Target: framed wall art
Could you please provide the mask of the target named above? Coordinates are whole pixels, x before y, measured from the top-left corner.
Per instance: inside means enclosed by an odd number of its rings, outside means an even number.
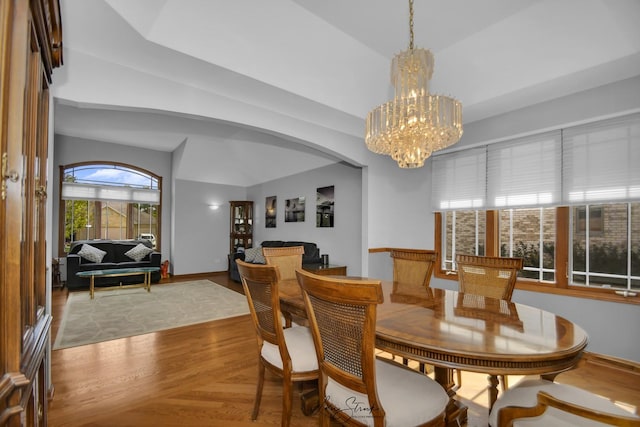
[[[334,186],[328,186],[326,187],[317,188],[316,217],[316,227],[334,227]]]
[[[265,202],[265,228],[276,228],[277,210],[277,196],[272,196],[270,197],[266,197]]]
[[[305,222],[305,197],[297,197],[299,198],[287,199],[285,203],[285,222]]]

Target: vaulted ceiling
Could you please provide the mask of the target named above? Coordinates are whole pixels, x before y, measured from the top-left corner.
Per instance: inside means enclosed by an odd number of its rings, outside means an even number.
[[[57,134],[166,151],[182,148],[175,178],[247,186],[340,161],[364,166],[372,156],[363,145],[364,123],[368,111],[394,97],[388,74],[393,56],[408,47],[408,1],[396,0],[61,0],[65,65],[54,73],[55,130]],[[640,75],[640,1],[634,0],[415,0],[415,46],[431,49],[435,56],[435,69],[430,91],[452,96],[463,102],[465,124],[559,97]]]

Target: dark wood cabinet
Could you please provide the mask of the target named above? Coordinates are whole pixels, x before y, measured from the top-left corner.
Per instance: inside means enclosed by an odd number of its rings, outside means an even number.
[[[230,201],[230,254],[237,252],[239,248],[251,248],[253,244],[253,201]]]
[[[62,64],[62,33],[59,0],[1,0],[0,5],[0,146],[2,170],[0,177],[0,222],[2,226],[0,233],[0,426],[47,426],[47,401],[52,389],[49,379],[49,358],[51,321],[50,306],[47,302],[47,282],[46,229],[47,167],[49,137],[49,87],[53,70]]]
[[[320,275],[335,276],[347,276],[347,267],[342,265],[337,265],[327,264],[329,265],[321,264],[305,264],[302,269],[312,273]]]

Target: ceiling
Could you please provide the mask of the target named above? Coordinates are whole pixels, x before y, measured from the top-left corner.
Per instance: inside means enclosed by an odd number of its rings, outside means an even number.
[[[388,74],[393,56],[408,47],[408,3],[396,0],[61,0],[65,65],[54,72],[55,130],[57,134],[171,152],[180,151],[175,178],[248,186],[341,161],[365,166],[371,158],[363,143],[364,123],[368,111],[394,97]],[[462,101],[465,124],[545,101],[640,75],[640,0],[415,0],[415,46],[432,49],[436,61],[431,93],[450,95]]]

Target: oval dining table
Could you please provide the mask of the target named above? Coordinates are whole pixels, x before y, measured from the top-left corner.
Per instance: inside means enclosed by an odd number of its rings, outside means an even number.
[[[489,374],[489,404],[491,408],[497,397],[497,375],[539,375],[549,379],[576,366],[588,342],[588,337],[585,331],[574,323],[562,317],[541,309],[521,304],[439,288],[422,288],[391,281],[381,281],[385,301],[377,306],[376,339],[376,348],[401,357],[433,365],[435,378],[447,391],[451,399],[447,412],[447,423],[451,425],[466,421],[466,408],[455,399],[453,369]],[[281,310],[295,316],[306,317],[300,288],[296,281],[282,281],[279,286]]]

